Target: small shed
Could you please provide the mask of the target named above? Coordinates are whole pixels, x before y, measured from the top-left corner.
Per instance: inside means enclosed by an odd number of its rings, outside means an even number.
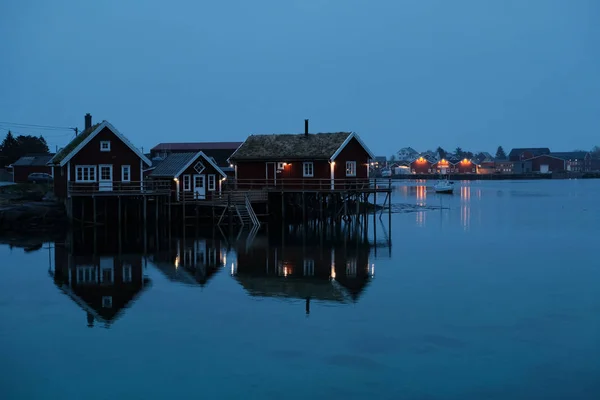
[[[11,165],[13,170],[13,181],[16,183],[26,183],[28,180],[28,176],[33,173],[46,173],[52,175],[52,169],[50,166],[46,165],[55,154],[28,154],[21,157]]]
[[[454,165],[454,169],[456,173],[463,174],[473,174],[477,172],[477,166],[474,162],[470,160],[465,158]]]
[[[433,169],[433,161],[426,157],[421,156],[416,159],[410,163],[411,171],[415,174],[427,174],[432,173]]]
[[[180,201],[184,199],[189,200],[208,200],[214,198],[221,193],[222,183],[227,177],[220,167],[215,163],[213,159],[207,156],[204,152],[177,153],[171,153],[163,160],[149,173],[148,179],[157,180],[168,180],[172,182],[173,201]]]

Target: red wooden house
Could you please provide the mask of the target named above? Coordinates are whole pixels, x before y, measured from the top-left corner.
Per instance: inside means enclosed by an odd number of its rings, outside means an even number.
[[[532,172],[546,173],[566,171],[566,163],[565,159],[551,155],[539,155],[541,156],[534,157],[530,159]]]
[[[454,164],[454,171],[459,174],[473,174],[477,173],[477,166],[474,162],[466,158]]]
[[[434,172],[433,168],[434,162],[426,157],[421,156],[411,162],[410,165],[411,172],[415,174],[428,174]]]
[[[60,198],[66,198],[75,195],[108,194],[127,193],[131,194],[140,193],[144,190],[143,183],[143,170],[151,165],[150,160],[113,126],[107,120],[92,126],[91,117],[88,113],[85,119],[85,129],[66,146],[57,153],[48,163],[53,169],[55,195]]]
[[[148,176],[150,180],[169,181],[173,195],[173,201],[179,201],[185,199],[209,200],[221,193],[222,183],[226,178],[226,174],[222,170],[214,161],[212,158],[207,156],[203,151],[191,153],[171,153],[164,160],[160,161]]]
[[[442,159],[432,164],[431,168],[435,173],[444,175],[445,174],[449,174],[454,172],[454,164],[445,159]]]
[[[306,121],[304,134],[251,135],[228,159],[234,165],[235,179],[238,188],[283,188],[298,189],[302,188],[313,189],[340,189],[368,185],[369,163],[375,157],[356,133],[345,132],[312,134],[308,132],[308,122]]]

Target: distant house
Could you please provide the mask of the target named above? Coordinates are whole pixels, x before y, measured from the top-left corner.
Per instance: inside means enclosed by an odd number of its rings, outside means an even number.
[[[481,164],[485,162],[489,162],[494,161],[495,158],[488,152],[480,152],[475,155],[473,161],[477,163],[477,164]]]
[[[446,159],[442,158],[442,159],[432,164],[432,170],[436,173],[444,175],[445,174],[449,174],[454,172],[454,164],[453,164]]]
[[[169,154],[176,153],[197,153],[201,151],[207,156],[213,159],[214,161],[219,167],[224,168],[229,167],[228,159],[233,153],[243,142],[185,142],[161,143],[153,147],[150,151],[150,159],[158,158],[165,159]]]
[[[507,160],[497,160],[495,163],[495,167],[496,173],[503,174],[511,174],[513,173],[514,165],[515,162]]]
[[[496,173],[496,162],[492,161],[483,161],[477,165],[477,174],[485,175],[494,174]]]
[[[379,169],[384,168],[388,166],[388,162],[386,157],[384,156],[376,156],[372,162],[375,169]]]
[[[397,152],[397,156],[399,161],[406,161],[410,162],[412,161],[419,156],[419,152],[418,152],[414,149],[411,147],[406,147],[401,149]]]
[[[474,162],[466,158],[454,164],[454,170],[456,173],[463,174],[473,174],[477,172],[477,166]]]
[[[566,163],[565,159],[551,155],[547,154],[534,157],[530,159],[532,172],[545,173],[560,172],[566,170]]]
[[[433,172],[433,165],[436,161],[429,158],[430,157],[421,156],[416,159],[410,163],[410,169],[413,174],[428,174]]]
[[[559,158],[565,160],[565,170],[572,172],[587,172],[591,170],[590,166],[591,162],[591,154],[588,152],[579,152],[575,151],[573,152],[554,152],[550,153],[551,156]]]
[[[55,195],[60,198],[67,198],[74,194],[80,194],[90,195],[101,192],[105,194],[124,192],[131,194],[143,191],[143,169],[151,166],[151,161],[111,124],[106,121],[92,125],[91,115],[87,114],[85,120],[85,129],[47,162],[52,168],[54,179],[54,187]]]
[[[213,198],[217,195],[221,193],[222,181],[226,179],[226,175],[212,159],[201,151],[194,153],[171,153],[163,160],[148,174],[147,178],[154,180],[165,180],[171,182],[173,197],[175,201],[183,200],[184,197],[189,200],[196,199],[200,200]]]
[[[48,162],[55,154],[29,154],[21,157],[11,165],[13,172],[13,181],[16,183],[24,183],[28,182],[28,176],[33,173],[46,173],[52,175],[52,168],[47,165]]]
[[[370,163],[375,157],[357,134],[349,132],[323,133],[308,133],[308,122],[305,123],[305,134],[293,134],[251,135],[232,155],[229,160],[235,167],[235,181],[239,188],[301,188],[328,189],[349,188],[368,184]]]
[[[521,161],[531,159],[538,156],[550,154],[550,148],[513,148],[509,154],[509,161]]]

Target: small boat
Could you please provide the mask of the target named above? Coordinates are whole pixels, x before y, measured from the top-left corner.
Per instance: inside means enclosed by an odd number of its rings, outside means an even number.
[[[446,180],[440,180],[434,185],[434,189],[436,193],[447,194],[452,194],[454,189],[454,182],[453,182]]]

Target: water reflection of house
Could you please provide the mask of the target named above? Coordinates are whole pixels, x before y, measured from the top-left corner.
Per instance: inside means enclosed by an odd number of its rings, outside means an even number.
[[[355,239],[349,240],[345,244],[330,240],[321,240],[317,237],[312,239],[305,239],[304,243],[299,239],[269,240],[263,245],[237,249],[237,265],[232,265],[232,272],[240,284],[253,296],[290,298],[308,300],[317,300],[344,303],[357,301],[374,274],[374,265],[369,262],[370,244]]]
[[[153,263],[169,280],[194,285],[196,284],[205,285],[216,272],[226,264],[226,249],[222,247],[220,241],[213,239],[203,238],[201,239],[188,239],[190,240],[177,239],[172,247],[165,251],[152,255],[151,260]]]
[[[127,248],[127,252],[119,253],[114,247],[118,246],[114,240],[106,247],[102,246],[103,241],[97,239],[91,246],[97,250],[92,251],[85,245],[74,240],[55,244],[54,269],[51,274],[57,287],[67,295],[87,313],[88,326],[93,326],[95,321],[103,324],[107,327],[115,321],[139,296],[150,284],[150,280],[144,274],[142,256],[142,252],[134,248]]]

